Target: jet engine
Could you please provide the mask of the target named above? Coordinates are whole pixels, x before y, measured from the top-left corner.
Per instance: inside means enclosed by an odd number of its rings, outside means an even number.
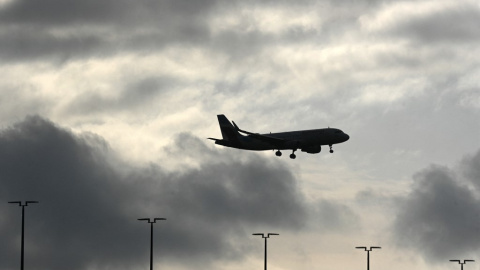
[[[304,147],[300,150],[303,152],[309,153],[312,154],[319,153],[321,150],[321,145],[313,145],[311,146]]]

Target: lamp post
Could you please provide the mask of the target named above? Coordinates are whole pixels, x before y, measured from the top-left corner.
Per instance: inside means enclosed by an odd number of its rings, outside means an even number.
[[[463,260],[463,264],[461,261],[462,260],[449,260],[452,262],[458,262],[461,266],[461,270],[463,270],[463,265],[467,263],[468,262],[474,262],[474,260]]]
[[[280,235],[276,233],[268,233],[265,237],[265,234],[263,233],[255,233],[251,235],[258,235],[265,239],[265,243],[264,248],[265,249],[264,254],[264,270],[267,270],[267,238],[268,238],[272,235]]]
[[[28,206],[28,204],[37,203],[39,202],[37,201],[25,201],[23,204],[22,201],[11,201],[7,203],[14,204],[18,204],[21,208],[22,206],[22,219],[21,238],[21,265],[20,269],[23,270],[24,268],[24,227],[25,223],[24,219],[25,213],[25,206]]]
[[[374,249],[381,249],[381,247],[374,246],[369,248],[361,246],[362,247],[355,247],[358,249],[365,249],[363,250],[367,251],[367,270],[370,270],[370,251],[372,251]]]
[[[156,223],[157,220],[167,220],[164,218],[152,218],[154,219],[146,218],[141,218],[137,220],[146,221],[151,224],[150,248],[150,270],[153,270],[153,224]]]

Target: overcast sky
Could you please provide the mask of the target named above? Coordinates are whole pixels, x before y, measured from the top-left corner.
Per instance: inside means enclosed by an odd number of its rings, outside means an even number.
[[[456,269],[449,259],[475,259],[464,268],[480,269],[480,18],[480,4],[474,0],[396,1],[329,1],[103,0],[0,0],[0,201],[0,270],[15,269],[19,265],[21,209],[6,201],[37,200],[41,203],[26,207],[26,268],[36,270],[144,269],[148,267],[149,225],[136,219],[144,217],[165,217],[155,225],[155,264],[165,270],[205,269],[232,270],[263,268],[263,240],[251,233],[266,232],[281,233],[269,239],[269,269],[351,270],[365,268],[366,254],[355,246],[382,246],[371,254],[372,269]],[[245,130],[261,133],[330,127],[341,128],[351,139],[334,147],[335,153],[299,154],[291,161],[286,152],[280,159],[272,151],[254,152],[218,147],[205,138],[221,137],[216,114],[224,114]]]

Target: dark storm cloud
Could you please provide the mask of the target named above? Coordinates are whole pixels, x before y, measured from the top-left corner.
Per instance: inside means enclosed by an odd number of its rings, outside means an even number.
[[[337,37],[339,32],[344,32],[346,28],[356,23],[358,15],[367,9],[373,9],[371,1],[350,3],[344,6],[340,5],[334,1],[325,1],[321,4],[316,1],[234,1],[222,2],[214,0],[191,1],[183,0],[160,0],[121,1],[103,0],[94,1],[60,0],[40,0],[34,1],[20,0],[11,2],[0,9],[0,37],[8,42],[0,44],[0,59],[14,61],[25,61],[31,59],[53,59],[63,61],[73,58],[84,57],[101,57],[110,56],[120,52],[146,52],[157,51],[168,46],[182,45],[204,47],[230,56],[236,60],[258,53],[265,48],[269,48],[276,44],[325,41]],[[258,28],[257,21],[240,12],[246,9],[254,11],[272,7],[281,10],[297,10],[300,16],[305,10],[318,10],[318,16],[324,20],[324,26],[306,27],[298,25],[290,27],[280,34],[267,33]],[[241,21],[241,26],[216,31],[212,28],[218,27],[210,19],[237,12]],[[225,24],[221,20],[216,24]],[[332,15],[338,12],[339,16]],[[349,11],[353,6],[354,11]]]
[[[480,191],[480,151],[478,151],[474,156],[464,158],[462,162],[462,171],[465,177],[471,181],[475,186],[478,191]]]
[[[416,182],[414,189],[411,193],[400,205],[400,211],[395,222],[395,233],[397,240],[400,245],[414,249],[431,262],[444,262],[449,258],[464,257],[477,252],[480,248],[480,202],[478,198],[479,193],[468,186],[469,181],[462,181],[461,174],[444,167],[432,166],[417,174],[414,178]],[[477,163],[480,151],[472,158],[465,159],[461,167],[473,178],[469,179],[475,183],[479,183],[478,174],[480,168]]]
[[[90,24],[115,23],[128,21],[134,19],[138,21],[149,20],[153,19],[158,15],[168,15],[168,13],[174,13],[171,15],[184,15],[183,19],[189,20],[193,16],[211,8],[216,2],[216,0],[186,1],[164,0],[157,1],[153,0],[142,0],[133,2],[122,0],[102,0],[98,1],[92,0],[79,1],[75,0],[41,0],[37,1],[19,0],[7,4],[0,12],[0,21],[16,24],[33,24],[56,25],[77,24],[75,23]],[[134,17],[139,15],[144,15],[144,17]]]
[[[207,38],[209,34],[206,24],[206,17],[216,4],[215,0],[193,1],[172,1],[168,0],[158,1],[143,0],[139,1],[119,1],[103,0],[97,1],[53,0],[25,1],[21,0],[11,2],[0,9],[0,32],[3,40],[9,41],[0,45],[0,57],[7,60],[20,60],[40,58],[50,58],[87,56],[107,56],[115,53],[119,50],[149,50],[161,48],[168,44],[198,42]]]
[[[480,34],[477,29],[480,22],[480,10],[476,3],[462,3],[452,7],[422,16],[413,16],[407,20],[403,21],[392,28],[392,33],[406,37],[410,37],[414,40],[423,43],[436,43],[440,42],[454,44],[476,41],[480,40]]]
[[[109,42],[104,40],[99,36],[92,33],[88,34],[73,34],[65,36],[57,36],[45,29],[35,26],[26,26],[24,27],[14,27],[1,31],[0,29],[0,38],[2,41],[0,44],[0,57],[7,61],[17,60],[22,61],[34,60],[40,57],[52,57],[59,61],[63,61],[72,57],[85,56],[95,56],[100,54],[107,53],[107,51],[98,49],[100,45],[106,46]]]
[[[169,151],[185,157],[192,156],[202,157],[198,167],[167,173],[162,168],[152,165],[142,168],[134,168],[115,158],[104,141],[93,135],[77,136],[39,117],[29,117],[24,121],[0,132],[0,196],[2,216],[0,220],[0,270],[17,268],[19,252],[20,207],[5,202],[15,200],[39,200],[39,204],[28,206],[26,226],[27,237],[26,254],[28,269],[86,269],[92,267],[99,269],[113,268],[126,269],[146,264],[148,260],[148,224],[135,220],[142,217],[164,217],[168,219],[156,225],[156,257],[164,261],[184,264],[195,263],[208,263],[214,260],[240,260],[247,253],[245,240],[255,226],[265,226],[274,229],[299,230],[307,218],[307,210],[302,195],[298,192],[293,174],[278,162],[271,162],[256,155],[251,159],[242,161],[234,158],[226,158],[191,135],[181,134]]]
[[[18,24],[46,24],[50,25],[63,24],[69,24],[79,22],[91,23],[94,22],[104,21],[115,16],[121,17],[125,14],[127,1],[113,1],[109,0],[95,1],[89,0],[85,1],[65,0],[67,1],[55,0],[46,0],[36,1],[21,0],[17,1],[13,1],[5,6],[0,12],[0,21]]]

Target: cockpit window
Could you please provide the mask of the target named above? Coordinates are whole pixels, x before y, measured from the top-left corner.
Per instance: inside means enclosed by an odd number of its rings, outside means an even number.
[[[339,130],[338,130],[333,133],[339,134],[343,132]]]

